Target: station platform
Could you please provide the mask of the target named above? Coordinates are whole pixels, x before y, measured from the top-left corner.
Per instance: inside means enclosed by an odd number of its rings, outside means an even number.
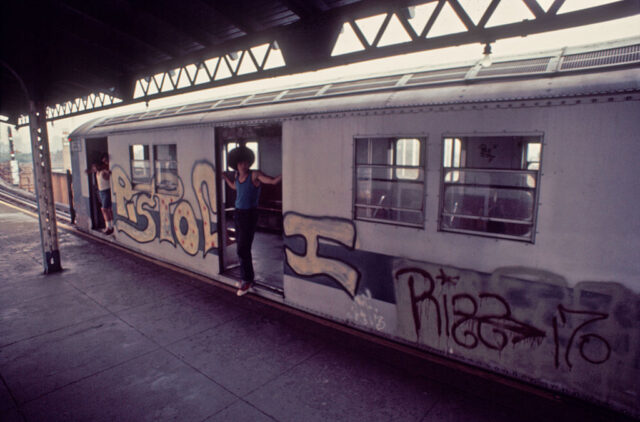
[[[423,352],[411,353],[367,337],[250,294],[239,298],[232,289],[157,264],[69,230],[58,229],[63,272],[43,276],[39,228],[37,218],[0,201],[0,417],[2,421],[365,421],[600,421],[627,420],[623,416],[585,402],[530,388],[516,388],[495,376],[468,372],[460,365],[444,365],[428,358]]]

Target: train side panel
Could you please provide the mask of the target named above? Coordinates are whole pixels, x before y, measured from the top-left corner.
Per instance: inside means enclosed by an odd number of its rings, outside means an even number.
[[[129,132],[110,135],[108,139],[108,149],[112,174],[111,181],[115,227],[115,241],[135,250],[163,261],[170,262],[208,276],[216,276],[219,272],[218,258],[217,205],[214,156],[214,129],[208,126]],[[150,163],[162,163],[165,168],[149,168]],[[148,160],[153,153],[157,159]],[[142,154],[135,158],[136,153]]]
[[[640,186],[634,170],[640,154],[637,142],[639,103],[594,97],[595,102],[519,108],[517,103],[496,103],[480,109],[457,106],[397,111],[330,114],[285,122],[283,129],[284,164],[285,298],[294,306],[471,363],[586,398],[638,415],[640,334],[636,324],[640,312],[638,255],[640,218],[634,210],[640,196]],[[530,134],[543,142],[538,191],[536,238],[531,242],[438,231],[442,189],[443,137]],[[356,139],[421,138],[426,143],[425,226],[415,227],[354,219]]]

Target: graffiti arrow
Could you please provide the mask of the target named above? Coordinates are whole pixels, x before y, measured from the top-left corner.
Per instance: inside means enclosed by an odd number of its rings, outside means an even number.
[[[543,331],[533,326],[520,322],[510,317],[504,318],[488,317],[478,318],[480,324],[488,324],[499,329],[512,333],[511,343],[516,344],[527,339],[541,339],[546,337],[546,333]]]
[[[503,307],[504,311],[502,315],[489,315],[475,317],[478,322],[477,332],[482,342],[488,347],[501,350],[506,346],[508,337],[505,331],[511,334],[511,341],[514,345],[524,340],[531,339],[535,339],[540,340],[546,336],[545,332],[535,327],[514,319],[511,315],[511,310],[509,305],[503,297],[497,295],[485,293],[478,296],[482,299],[493,299],[500,303]],[[481,328],[483,324],[488,324],[494,327],[493,333],[500,335],[502,341],[497,346],[488,342],[483,338]]]

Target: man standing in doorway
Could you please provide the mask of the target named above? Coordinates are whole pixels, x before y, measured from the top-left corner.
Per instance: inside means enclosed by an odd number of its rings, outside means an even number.
[[[99,197],[101,204],[101,210],[105,221],[106,227],[104,232],[106,235],[110,235],[114,232],[112,205],[110,185],[110,178],[109,159],[108,154],[103,154],[100,161],[97,165],[95,170]]]
[[[236,191],[236,197],[234,219],[237,238],[237,253],[240,258],[242,281],[236,295],[241,296],[247,293],[253,284],[255,275],[253,267],[251,250],[258,219],[258,205],[261,189],[261,184],[278,184],[283,176],[271,177],[266,175],[260,171],[251,171],[250,168],[255,160],[255,153],[245,146],[240,146],[230,152],[228,158],[229,166],[236,170],[234,182],[223,171],[223,177],[230,188]]]

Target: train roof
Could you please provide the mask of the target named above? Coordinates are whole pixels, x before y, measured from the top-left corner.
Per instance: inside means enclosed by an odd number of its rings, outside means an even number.
[[[127,131],[210,123],[222,124],[247,123],[283,119],[299,118],[311,114],[346,112],[415,107],[434,107],[446,105],[506,101],[520,101],[640,92],[640,36],[618,41],[494,59],[494,63],[489,67],[481,67],[476,60],[447,66],[418,68],[399,74],[384,74],[353,80],[334,80],[330,82],[219,98],[208,101],[162,108],[143,112],[95,119],[76,128],[70,138],[100,136]]]

